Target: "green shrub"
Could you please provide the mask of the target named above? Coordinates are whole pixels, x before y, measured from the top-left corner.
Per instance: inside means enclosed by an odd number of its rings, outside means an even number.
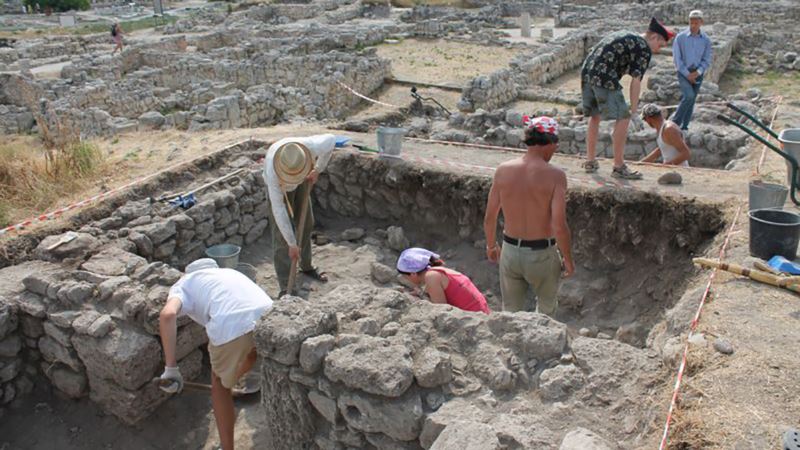
[[[90,0],[25,0],[25,4],[34,8],[38,4],[41,9],[52,8],[54,11],[61,12],[72,10],[88,10],[90,7]]]

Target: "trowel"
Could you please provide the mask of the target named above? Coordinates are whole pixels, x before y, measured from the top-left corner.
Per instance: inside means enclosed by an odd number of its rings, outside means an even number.
[[[62,245],[70,242],[74,240],[78,237],[77,233],[73,232],[74,231],[69,231],[64,235],[56,242],[48,247],[47,248],[48,251],[51,251]]]

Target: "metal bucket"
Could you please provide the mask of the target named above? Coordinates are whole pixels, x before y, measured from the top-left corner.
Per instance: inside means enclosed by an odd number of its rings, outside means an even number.
[[[759,181],[751,181],[749,185],[749,210],[773,208],[782,208],[787,198],[788,190],[785,186],[771,183],[766,183]]]
[[[402,128],[379,127],[377,130],[377,143],[379,151],[381,157],[400,158],[402,143],[406,130]]]
[[[256,282],[257,271],[253,265],[245,263],[240,263],[236,265],[236,270],[244,274],[254,282]]]
[[[211,247],[206,250],[206,256],[215,260],[220,268],[229,268],[236,269],[239,263],[238,264],[239,255],[241,251],[241,247],[231,244],[220,244]]]
[[[793,128],[782,130],[779,134],[778,140],[781,142],[783,151],[794,157],[800,163],[800,128]],[[788,183],[792,184],[791,175],[791,164],[786,160],[787,170],[787,177]],[[795,185],[800,185],[800,172],[798,175],[798,180],[793,181]]]

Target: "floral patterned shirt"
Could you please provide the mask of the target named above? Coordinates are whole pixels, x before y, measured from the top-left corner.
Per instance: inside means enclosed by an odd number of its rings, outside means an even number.
[[[652,52],[645,39],[635,33],[627,31],[619,31],[608,35],[592,48],[583,64],[581,72],[582,82],[594,86],[612,90],[621,90],[620,79],[627,74],[635,78],[642,78],[650,63]]]

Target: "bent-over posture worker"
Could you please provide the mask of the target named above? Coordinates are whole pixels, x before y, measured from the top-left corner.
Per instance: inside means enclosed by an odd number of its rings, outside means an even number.
[[[663,164],[689,167],[690,150],[685,141],[679,125],[670,120],[665,120],[660,107],[654,104],[646,104],[642,110],[642,119],[651,127],[657,131],[657,148],[640,161],[651,163],[656,162],[660,156],[663,160]]]
[[[630,170],[624,162],[624,153],[630,119],[637,111],[643,76],[648,68],[653,53],[658,53],[668,42],[674,34],[653,17],[647,32],[641,35],[627,31],[617,31],[607,36],[591,49],[581,68],[582,101],[583,115],[589,118],[587,134],[587,158],[583,166],[587,173],[594,173],[600,168],[595,156],[601,119],[615,121],[612,137],[614,164],[612,176],[619,178],[635,180],[642,178],[642,173]],[[630,107],[625,101],[620,80],[625,75],[631,75],[630,94]]]
[[[272,300],[262,289],[243,274],[233,269],[220,269],[213,259],[204,258],[189,264],[183,277],[170,288],[167,301],[160,314],[160,332],[166,364],[161,378],[175,381],[161,389],[170,393],[180,392],[183,387],[183,379],[177,364],[176,350],[177,330],[177,317],[188,315],[192,320],[205,327],[209,341],[208,348],[212,372],[212,405],[223,450],[234,450],[234,436],[235,414],[231,390],[242,375],[251,369],[257,357],[252,332],[258,319],[272,308]]]
[[[310,201],[305,201],[319,175],[326,167],[332,155],[336,142],[336,137],[332,133],[300,138],[284,138],[271,145],[266,154],[263,175],[267,187],[271,208],[271,218],[270,223],[273,248],[273,260],[280,288],[279,298],[286,293],[292,261],[299,261],[299,271],[312,278],[324,282],[328,281],[326,274],[317,270],[312,264],[312,255],[310,237],[314,219]],[[304,203],[307,210],[302,236],[296,236],[295,229],[300,229],[301,208]],[[299,240],[302,247],[297,246]]]
[[[403,251],[397,261],[397,271],[415,286],[425,285],[424,290],[428,295],[432,303],[448,304],[466,311],[490,313],[486,300],[483,295],[467,276],[455,270],[444,267],[444,263],[438,254],[422,248],[410,248]]]
[[[529,148],[524,156],[501,164],[495,173],[487,204],[484,223],[487,246],[486,250],[488,259],[493,262],[500,261],[500,284],[504,310],[510,311],[533,310],[532,299],[528,294],[530,288],[537,299],[535,311],[553,316],[557,309],[557,294],[562,273],[562,256],[564,277],[571,276],[574,270],[571,248],[571,239],[566,217],[566,197],[567,181],[564,171],[549,164],[558,144],[558,123],[550,117],[538,117],[531,120],[526,118],[525,142]],[[501,209],[504,217],[503,243],[501,249],[496,240],[497,219]]]

